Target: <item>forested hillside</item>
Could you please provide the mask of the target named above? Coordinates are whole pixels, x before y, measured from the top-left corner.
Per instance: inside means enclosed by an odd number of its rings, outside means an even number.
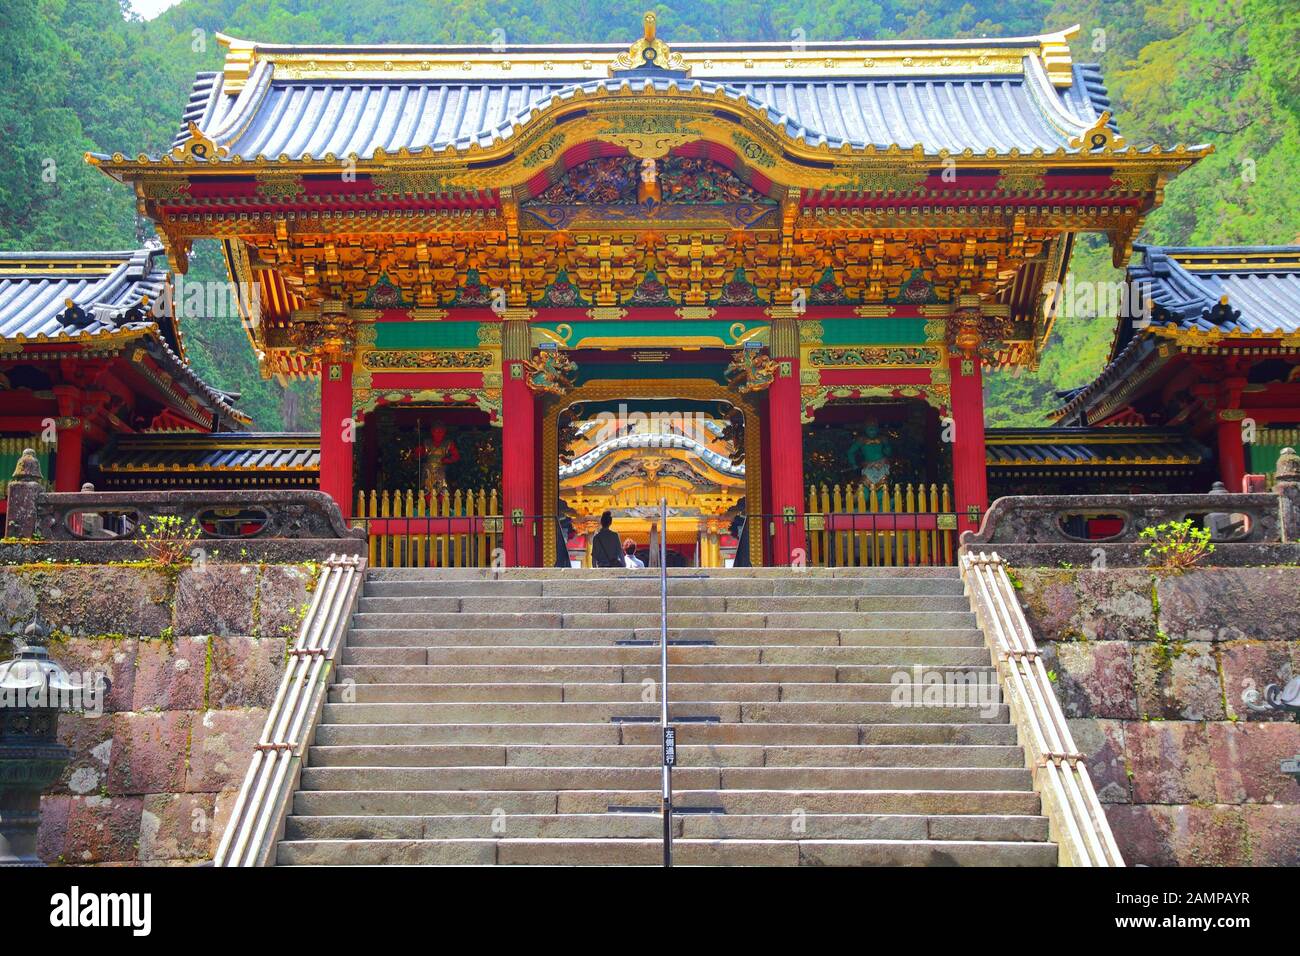
[[[631,41],[646,0],[348,0],[186,0],[149,23],[125,15],[116,0],[5,0],[0,52],[0,249],[123,247],[139,241],[133,196],[81,161],[84,151],[158,152],[170,142],[195,71],[217,67],[223,59],[214,32],[278,42],[486,42]],[[1132,141],[1214,143],[1217,152],[1168,187],[1165,206],[1148,220],[1143,240],[1162,243],[1285,243],[1300,237],[1300,60],[1300,6],[1292,0],[790,0],[767,4],[742,0],[694,0],[656,4],[661,34],[671,40],[707,39],[764,40],[1017,35],[1081,23],[1074,57],[1102,63],[1125,137]],[[994,424],[1039,423],[1053,404],[1052,389],[1080,384],[1094,374],[1106,356],[1113,324],[1109,316],[1062,319],[1038,373],[990,380],[989,420]],[[242,404],[260,428],[311,427],[310,390],[299,385],[292,396],[259,378],[237,318],[190,321],[185,330],[192,360],[210,382],[244,392]],[[1115,280],[1102,240],[1088,240],[1075,260],[1076,279]],[[196,249],[193,278],[221,275],[219,258],[211,247]]]

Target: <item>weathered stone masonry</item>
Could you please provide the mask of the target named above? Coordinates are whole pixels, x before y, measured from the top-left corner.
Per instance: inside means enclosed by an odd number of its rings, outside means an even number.
[[[1174,576],[1145,570],[1014,569],[1022,601],[1080,748],[1090,755],[1089,767],[1119,845],[1130,865],[1300,865],[1300,785],[1280,772],[1279,762],[1300,752],[1300,725],[1281,715],[1259,714],[1245,705],[1243,693],[1286,680],[1300,669],[1300,567],[1205,568]]]
[[[49,863],[192,863],[211,859],[282,673],[286,651],[310,599],[317,569],[311,564],[208,564],[169,572],[154,565],[27,565],[0,567],[0,634],[11,633],[37,613],[52,630],[51,653],[70,670],[102,669],[113,684],[102,717],[60,716],[59,737],[75,754],[59,785],[43,798],[39,853]],[[0,651],[8,652],[8,639],[0,636]]]

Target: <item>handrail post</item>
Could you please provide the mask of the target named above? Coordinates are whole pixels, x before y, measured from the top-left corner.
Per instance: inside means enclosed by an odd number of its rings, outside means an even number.
[[[666,498],[660,498],[659,563],[661,591],[661,676],[660,687],[661,711],[662,785],[663,847],[663,866],[672,867],[672,786],[671,775],[672,765],[675,760],[675,740],[671,753],[669,747],[668,683],[668,653],[666,546],[668,510]]]

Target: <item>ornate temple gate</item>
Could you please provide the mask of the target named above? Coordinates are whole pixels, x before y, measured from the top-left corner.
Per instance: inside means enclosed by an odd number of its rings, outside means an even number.
[[[763,471],[757,465],[762,459],[762,432],[758,409],[741,393],[710,379],[670,378],[646,378],[632,379],[595,379],[558,394],[546,403],[542,427],[543,439],[542,460],[544,501],[559,501],[560,423],[567,410],[577,405],[613,400],[632,403],[642,400],[674,400],[716,401],[732,407],[743,417],[744,483],[747,508],[751,521],[758,510],[751,503],[762,501]],[[542,552],[545,565],[554,565],[557,551],[556,522],[544,522]],[[763,564],[763,542],[758,535],[748,537],[749,559],[754,566]],[[704,520],[701,529],[716,545],[716,531],[710,532]]]
[[[1096,69],[1072,63],[1066,31],[1038,37],[932,43],[691,44],[670,50],[647,15],[644,34],[628,47],[293,47],[222,38],[229,50],[223,71],[198,77],[182,133],[164,156],[90,156],[110,176],[133,185],[178,274],[186,271],[193,240],[219,239],[263,375],[321,380],[320,488],[373,529],[387,560],[484,563],[498,543],[508,565],[537,565],[555,557],[557,408],[602,376],[609,395],[663,378],[661,395],[678,394],[685,377],[746,410],[751,563],[948,561],[951,535],[975,526],[987,505],[982,388],[985,370],[1035,365],[1052,328],[1075,234],[1104,232],[1120,265],[1167,181],[1207,149],[1129,145],[1117,134]],[[817,490],[815,512],[804,480],[804,428],[837,404],[921,398],[950,420],[951,492],[933,499],[934,468],[923,469],[925,494],[904,488],[840,507]],[[354,465],[377,452],[356,436],[370,414],[387,405],[470,409],[502,434],[499,516],[476,486],[432,505],[356,498]],[[914,530],[881,528],[886,516],[913,516]],[[874,523],[865,544],[852,521]]]

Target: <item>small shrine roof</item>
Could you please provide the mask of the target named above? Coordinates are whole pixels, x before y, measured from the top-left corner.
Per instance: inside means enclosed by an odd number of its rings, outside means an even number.
[[[117,436],[110,446],[102,451],[97,460],[98,469],[105,475],[176,473],[229,473],[233,472],[314,474],[318,472],[320,459],[319,436],[315,433],[278,433],[256,432],[218,433],[189,433],[175,432]]]
[[[737,477],[745,475],[745,465],[734,464],[731,459],[689,436],[676,434],[638,433],[604,440],[569,463],[560,465],[559,471],[561,480],[577,477],[590,471],[611,454],[628,449],[679,450],[697,458],[723,475]]]
[[[174,377],[180,386],[227,425],[242,425],[249,420],[232,406],[237,397],[206,384],[186,361],[179,328],[167,304],[167,261],[160,246],[147,246],[137,250],[0,252],[0,340],[31,348],[75,343],[99,349],[119,347],[129,341],[145,340],[148,353]],[[63,319],[70,300],[83,314],[75,324]]]
[[[1186,247],[1137,246],[1142,259],[1128,268],[1128,282],[1160,311],[1152,317],[1152,326],[1173,325],[1181,329],[1240,334],[1283,334],[1300,332],[1300,246]]]
[[[986,461],[989,468],[1142,466],[1151,465],[1197,465],[1206,459],[1207,451],[1201,445],[1176,431],[1139,428],[1044,427],[1040,428],[991,428],[986,431]]]
[[[1133,387],[1135,376],[1160,364],[1159,343],[1168,339],[1189,347],[1215,347],[1300,336],[1300,245],[1285,246],[1137,247],[1141,259],[1128,267],[1123,311],[1118,324],[1109,362],[1091,383],[1061,395],[1065,402],[1054,414],[1062,421],[1075,422],[1120,387]]]
[[[59,340],[85,338],[131,329],[141,330],[158,325],[155,321],[119,322],[122,313],[145,302],[156,303],[162,299],[166,283],[166,264],[158,247],[135,250],[84,252],[0,252],[0,337],[10,340]],[[86,326],[74,329],[59,321],[69,299],[88,313]]]

